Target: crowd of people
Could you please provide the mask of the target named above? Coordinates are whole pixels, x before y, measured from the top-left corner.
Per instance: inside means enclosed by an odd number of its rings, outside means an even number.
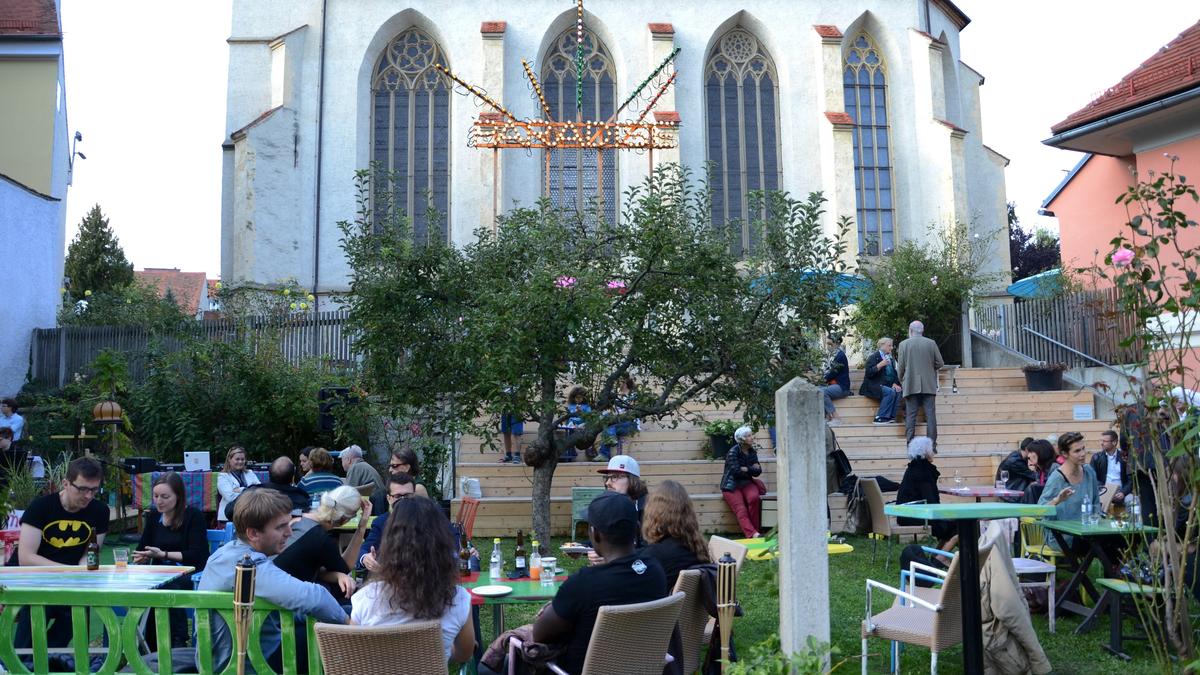
[[[409,448],[398,449],[389,459],[382,509],[368,529],[375,507],[353,483],[374,484],[378,471],[357,469],[364,461],[360,450],[341,456],[347,476],[336,487],[324,481],[326,449],[306,448],[300,463],[309,470],[301,477],[288,456],[271,463],[268,482],[261,482],[247,469],[245,448],[230,448],[220,477],[223,519],[233,524],[234,538],[209,554],[206,514],[188,505],[184,481],[174,471],[159,475],[153,483],[152,498],[132,560],[133,564],[184,565],[195,569],[197,591],[233,591],[236,565],[248,556],[256,568],[255,594],[301,616],[333,623],[381,626],[428,620],[441,622],[446,660],[463,663],[476,654],[478,617],[473,618],[469,593],[461,587],[457,559],[460,547],[448,516],[413,477],[419,461]],[[558,662],[572,673],[580,669],[600,606],[648,601],[667,596],[682,570],[711,562],[690,497],[682,485],[669,479],[648,490],[636,458],[615,454],[600,471],[606,491],[589,506],[587,517],[592,548],[586,567],[569,578],[527,631],[532,640],[557,645]],[[9,565],[84,565],[89,542],[102,546],[109,527],[109,509],[96,498],[104,474],[98,461],[86,456],[71,462],[59,491],[33,500],[21,519],[20,543]],[[155,645],[156,630],[145,631],[150,649],[171,649],[175,669],[186,669],[198,663],[186,609],[169,609],[171,645]],[[234,653],[231,629],[218,614],[210,617],[214,666],[223,669]],[[49,647],[66,647],[72,635],[70,609],[52,607],[47,610]],[[280,665],[281,628],[277,620],[267,619],[259,635],[264,653],[276,668]],[[731,485],[740,486],[761,472],[752,446],[744,442]],[[18,615],[15,646],[27,649],[32,643],[28,609]],[[356,517],[359,522],[342,546],[335,531]],[[191,574],[178,577],[168,588],[180,591],[193,590]],[[310,496],[303,485],[316,474],[318,492]],[[298,653],[304,653],[304,630],[297,630]],[[360,585],[351,571],[358,569],[368,580]],[[493,661],[497,673],[508,671]]]

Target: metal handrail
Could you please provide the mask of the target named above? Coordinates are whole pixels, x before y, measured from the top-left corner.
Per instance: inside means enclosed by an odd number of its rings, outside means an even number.
[[[1022,330],[1051,343],[1055,345],[1117,374],[1123,377],[1133,377],[1128,373],[1124,372],[1087,354],[1075,349],[1056,340],[1027,327],[1021,327]]]

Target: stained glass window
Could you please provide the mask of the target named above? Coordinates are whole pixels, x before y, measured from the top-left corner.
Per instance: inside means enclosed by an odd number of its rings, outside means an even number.
[[[891,254],[896,244],[892,170],[886,98],[886,78],[885,65],[878,50],[867,33],[860,33],[854,38],[846,55],[844,74],[845,111],[855,120],[853,135],[853,149],[856,196],[856,217],[860,253],[874,256]]]
[[[440,214],[440,236],[446,239],[449,210],[449,177],[450,89],[448,81],[433,66],[434,62],[446,66],[445,54],[429,35],[412,27],[398,35],[386,48],[375,69],[372,81],[372,161],[393,174],[396,206],[412,217],[414,241],[429,241],[430,206]]]
[[[741,238],[734,243],[734,254],[738,255],[757,246],[757,236],[748,226],[751,217],[747,195],[754,190],[775,190],[779,188],[781,170],[777,78],[774,63],[757,38],[743,28],[735,27],[720,38],[709,55],[705,72],[705,95],[708,160],[711,164],[710,185],[712,192],[712,221],[716,227],[739,222],[742,226]]]
[[[560,121],[608,121],[616,110],[616,67],[604,43],[593,33],[585,30],[582,42],[583,77],[578,79],[576,31],[573,26],[557,38],[543,65],[541,77],[544,94],[553,119]],[[553,206],[586,211],[596,201],[608,222],[615,222],[618,208],[618,159],[616,150],[570,149],[551,149],[544,165],[543,184]],[[577,83],[582,79],[582,110],[577,105]]]

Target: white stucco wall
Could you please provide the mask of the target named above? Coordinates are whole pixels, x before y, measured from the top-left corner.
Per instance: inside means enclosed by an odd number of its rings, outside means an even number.
[[[853,199],[845,199],[850,156],[841,146],[849,136],[832,134],[825,112],[841,112],[841,69],[830,68],[813,24],[835,25],[850,39],[859,28],[869,30],[886,60],[899,238],[923,240],[930,225],[968,204],[972,210],[995,204],[996,181],[1003,195],[1002,174],[984,154],[978,115],[968,115],[972,75],[944,70],[958,64],[958,30],[934,7],[926,27],[924,2],[900,0],[885,3],[760,0],[639,5],[638,12],[620,0],[588,0],[587,26],[602,38],[616,62],[618,98],[626,96],[659,62],[646,23],[672,23],[678,56],[674,107],[682,117],[679,158],[695,171],[706,161],[703,72],[709,50],[726,30],[738,24],[754,33],[772,57],[778,72],[783,188],[799,196],[821,189],[832,199],[827,225],[832,229],[836,215],[854,215]],[[320,215],[320,292],[345,290],[348,273],[338,242],[337,221],[354,217],[353,172],[369,163],[370,74],[383,48],[400,31],[416,25],[437,40],[452,70],[470,82],[481,83],[496,75],[495,53],[503,54],[503,103],[519,117],[539,117],[539,108],[524,79],[519,60],[529,59],[538,73],[549,43],[574,21],[574,7],[538,0],[523,3],[452,0],[362,0],[352,3],[330,3],[327,17]],[[296,220],[253,223],[255,239],[304,239],[311,258],[316,184],[316,133],[322,21],[320,0],[235,0],[230,43],[228,133],[241,128],[269,109],[271,88],[270,42],[299,28],[305,37],[298,50],[289,45],[296,124]],[[463,244],[491,209],[491,152],[467,147],[467,133],[480,108],[470,97],[454,96],[451,101],[451,240]],[[503,152],[502,209],[535,201],[541,184],[541,158],[518,151]],[[313,264],[290,256],[257,256],[245,270],[245,279],[266,285],[290,276],[311,287]],[[962,120],[950,120],[967,131],[959,157],[953,156],[949,130],[934,119],[935,110],[944,116],[947,106],[935,99],[949,82]],[[619,165],[619,190],[644,179],[649,167],[645,155],[622,153]],[[507,21],[501,49],[486,49],[479,25],[484,21]],[[233,229],[224,223],[222,273],[228,277],[230,260],[243,261]],[[244,189],[235,180],[224,199],[237,203]],[[930,49],[931,35],[943,35],[947,54]],[[996,220],[989,213],[977,221],[982,225]],[[237,172],[237,162],[226,162],[226,172]]]

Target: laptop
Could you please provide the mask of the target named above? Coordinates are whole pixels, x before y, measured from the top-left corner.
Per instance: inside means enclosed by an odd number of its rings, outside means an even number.
[[[211,465],[210,452],[206,451],[198,451],[194,452],[183,452],[185,471],[211,471]]]

